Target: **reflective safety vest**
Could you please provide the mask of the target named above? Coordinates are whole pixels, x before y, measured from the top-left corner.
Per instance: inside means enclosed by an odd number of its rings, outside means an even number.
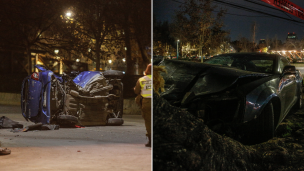
[[[151,75],[147,75],[145,76],[140,78],[139,81],[141,88],[141,96],[145,98],[151,98],[152,90],[152,82]]]

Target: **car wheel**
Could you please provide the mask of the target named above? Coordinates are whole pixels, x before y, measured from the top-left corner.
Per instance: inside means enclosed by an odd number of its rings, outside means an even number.
[[[265,107],[258,118],[257,117],[256,130],[257,130],[256,135],[256,139],[258,142],[259,143],[264,142],[274,137],[274,130],[275,132],[274,125],[274,113],[273,106],[272,102],[269,102]]]
[[[296,107],[297,109],[301,109],[303,105],[302,102],[303,95],[302,94],[302,86],[300,89],[300,94],[299,92],[298,98],[296,103]]]
[[[119,126],[123,125],[124,121],[122,118],[109,118],[107,124],[107,126]]]

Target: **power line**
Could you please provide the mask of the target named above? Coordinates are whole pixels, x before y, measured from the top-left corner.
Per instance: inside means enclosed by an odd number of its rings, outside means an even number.
[[[266,16],[256,16],[244,15],[236,14],[225,12],[225,14],[238,16],[251,17],[268,17]],[[186,5],[187,4],[176,0],[171,0],[174,2],[175,2]],[[220,12],[215,10],[214,10],[214,12]]]
[[[254,2],[250,0],[243,0],[257,5],[258,5],[271,9],[278,11],[280,11],[280,12],[285,14],[288,18],[292,19],[290,15],[289,15],[285,12],[282,10],[269,6],[267,6],[267,5],[256,2]],[[299,19],[297,21],[301,22]]]
[[[251,3],[252,3],[275,10],[282,12],[287,16],[289,17],[289,19],[287,18],[278,16],[271,14],[256,10],[248,8],[249,7],[242,6],[238,4],[229,3],[217,0],[213,0],[217,3],[223,3],[234,8],[240,9],[243,10],[250,12],[261,13],[265,15],[266,16],[254,16],[246,15],[234,14],[225,12],[225,14],[230,15],[244,17],[274,17],[278,19],[286,20],[292,22],[293,22],[293,24],[297,25],[302,27],[304,25],[298,25],[300,24],[304,24],[304,22],[298,21],[291,18],[291,17],[281,10],[267,6],[266,5],[255,2],[253,2],[249,0],[244,0]],[[176,0],[171,0],[173,1],[182,4],[187,4]],[[218,11],[212,10],[215,12],[220,12]]]
[[[225,12],[225,14],[237,16],[250,17],[274,17],[278,19],[286,20],[292,22],[302,24],[304,24],[304,22],[302,22],[292,19],[290,19],[283,17],[278,16],[264,12],[248,8],[249,7],[245,7],[238,4],[229,3],[218,0],[214,0],[216,4],[217,3],[220,3],[225,4],[234,8],[240,9],[243,10],[250,12],[260,13],[267,16],[252,16],[246,15],[234,14]],[[171,0],[173,1],[182,4],[187,4],[176,0]],[[254,3],[260,5],[264,6],[263,4],[256,3],[251,1],[245,0],[246,1]],[[272,8],[267,6],[264,7],[267,7],[276,10],[280,10],[278,9]],[[214,11],[214,10],[212,11],[217,12],[219,11]]]
[[[234,8],[242,9],[247,11],[254,12],[266,15],[277,18],[293,22],[297,23],[304,24],[304,22],[300,22],[296,20],[292,19],[290,19],[278,16],[264,12],[256,10],[241,6],[239,4],[235,4],[224,2],[220,0],[213,0],[216,2],[220,3],[225,4]]]

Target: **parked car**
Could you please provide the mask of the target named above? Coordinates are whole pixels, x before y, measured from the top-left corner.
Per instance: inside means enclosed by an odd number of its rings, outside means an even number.
[[[302,75],[295,67],[290,65],[289,61],[284,56],[259,53],[235,53],[215,56],[204,63],[197,63],[181,61],[174,61],[170,60],[158,61],[160,66],[165,66],[167,73],[163,74],[165,81],[165,89],[167,90],[160,95],[167,100],[173,105],[188,111],[195,116],[202,119],[212,129],[216,131],[228,127],[239,134],[263,141],[273,138],[275,130],[294,105],[298,108],[302,108]]]
[[[31,121],[35,123],[50,124],[67,124],[90,125],[119,125],[123,124],[122,115],[123,117],[123,86],[121,80],[124,74],[120,71],[111,70],[102,72],[96,71],[86,71],[79,73],[74,71],[68,74],[56,75],[52,71],[41,65],[36,65],[39,71],[40,72],[35,72],[25,78],[22,84],[21,99],[21,106],[22,114],[27,121]]]

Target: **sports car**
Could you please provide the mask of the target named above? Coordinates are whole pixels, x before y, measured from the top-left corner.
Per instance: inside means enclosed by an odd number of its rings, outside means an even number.
[[[121,81],[123,74],[121,71],[108,70],[103,72],[95,71],[86,71],[79,73],[74,71],[68,74],[57,75],[42,65],[36,65],[39,71],[33,73],[23,80],[21,94],[21,109],[23,117],[28,121],[45,124],[64,124],[93,125],[119,125],[123,124],[122,116],[123,114],[123,85]]]
[[[181,110],[186,110],[198,118],[203,119],[206,124],[212,129],[219,132],[230,129],[243,137],[248,137],[255,139],[260,142],[267,140],[273,137],[276,129],[288,113],[293,106],[300,108],[302,107],[302,74],[293,66],[289,62],[285,57],[279,55],[262,53],[235,53],[233,54],[224,54],[216,56],[203,63],[198,63],[174,60],[164,60],[154,63],[165,67],[167,73],[163,75],[165,82],[165,92],[161,93],[161,96],[173,105],[181,108]]]

